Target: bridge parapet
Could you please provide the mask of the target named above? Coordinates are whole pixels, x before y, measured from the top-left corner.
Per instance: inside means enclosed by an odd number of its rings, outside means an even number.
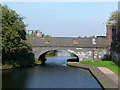
[[[107,45],[106,41],[107,42],[106,38],[101,37],[99,38],[85,38],[71,37],[53,37],[49,38],[28,38],[25,42],[32,44],[34,47],[44,46],[47,47],[45,46],[54,47],[58,47],[56,46],[61,47],[74,47],[89,48],[87,47],[92,48],[98,47],[99,48],[100,47],[105,48]]]
[[[67,37],[53,37],[49,38],[29,38],[24,42],[29,43],[33,45],[33,52],[35,56],[35,58],[37,58],[38,59],[40,55],[41,55],[46,52],[52,50],[65,50],[75,54],[78,56],[80,61],[95,60],[101,60],[106,54],[106,38],[101,37],[97,38],[83,38]]]

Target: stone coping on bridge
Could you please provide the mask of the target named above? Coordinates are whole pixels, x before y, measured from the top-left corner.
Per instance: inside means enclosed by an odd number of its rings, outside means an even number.
[[[107,44],[107,40],[104,36],[104,39],[103,37],[93,38],[86,38],[72,37],[57,37],[43,38],[33,37],[35,38],[26,38],[28,39],[24,41],[27,43],[28,43],[32,44],[35,48],[35,46],[64,46],[79,47],[84,47],[82,48],[87,47],[93,47],[93,48],[97,47],[101,47],[106,48]]]
[[[69,66],[78,67],[85,69],[88,69],[90,72],[96,79],[104,89],[110,88],[109,89],[111,88],[112,89],[119,89],[120,88],[119,84],[120,86],[119,80],[120,76],[119,76],[112,71],[105,67],[91,65],[81,64],[78,62],[67,62],[68,67]]]
[[[45,38],[83,38],[81,39],[88,38],[106,38],[106,36],[96,36],[90,37],[84,36],[80,36],[78,37],[42,37]],[[40,38],[38,37],[28,37],[31,38]]]

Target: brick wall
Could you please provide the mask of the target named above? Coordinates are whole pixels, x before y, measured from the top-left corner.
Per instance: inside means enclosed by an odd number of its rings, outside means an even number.
[[[106,34],[107,38],[107,48],[108,46],[107,51],[108,55],[110,55],[110,52],[112,40],[112,26],[108,25],[107,26],[107,36]]]
[[[119,46],[120,42],[120,33],[119,24],[113,26],[107,25],[107,48],[108,46],[107,52],[110,57],[110,59],[120,66],[120,44]]]

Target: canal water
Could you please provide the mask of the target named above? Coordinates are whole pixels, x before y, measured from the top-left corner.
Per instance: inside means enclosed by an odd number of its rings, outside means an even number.
[[[68,58],[72,58],[69,56],[62,57],[60,56],[56,56],[54,57],[47,57],[47,60],[45,65],[36,66],[34,67],[24,68],[9,70],[3,70],[3,82],[2,84],[3,88],[101,88],[101,87],[97,81],[91,74],[89,71],[84,69],[78,68],[67,66],[66,65],[66,61]],[[71,57],[74,58],[76,57]]]

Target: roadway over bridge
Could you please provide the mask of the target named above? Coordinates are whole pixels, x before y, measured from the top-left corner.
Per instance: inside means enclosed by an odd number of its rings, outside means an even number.
[[[32,49],[35,56],[35,58],[37,58],[38,59],[41,54],[42,56],[42,54],[47,52],[51,50],[65,50],[75,54],[78,56],[80,61],[90,60],[95,59],[93,60],[98,60],[98,59],[100,60],[106,53],[107,41],[106,37],[102,37],[103,36],[94,38],[89,38],[73,37],[58,37],[42,38],[36,37],[30,38],[26,38],[28,39],[24,42],[29,43],[33,45],[33,49]]]

